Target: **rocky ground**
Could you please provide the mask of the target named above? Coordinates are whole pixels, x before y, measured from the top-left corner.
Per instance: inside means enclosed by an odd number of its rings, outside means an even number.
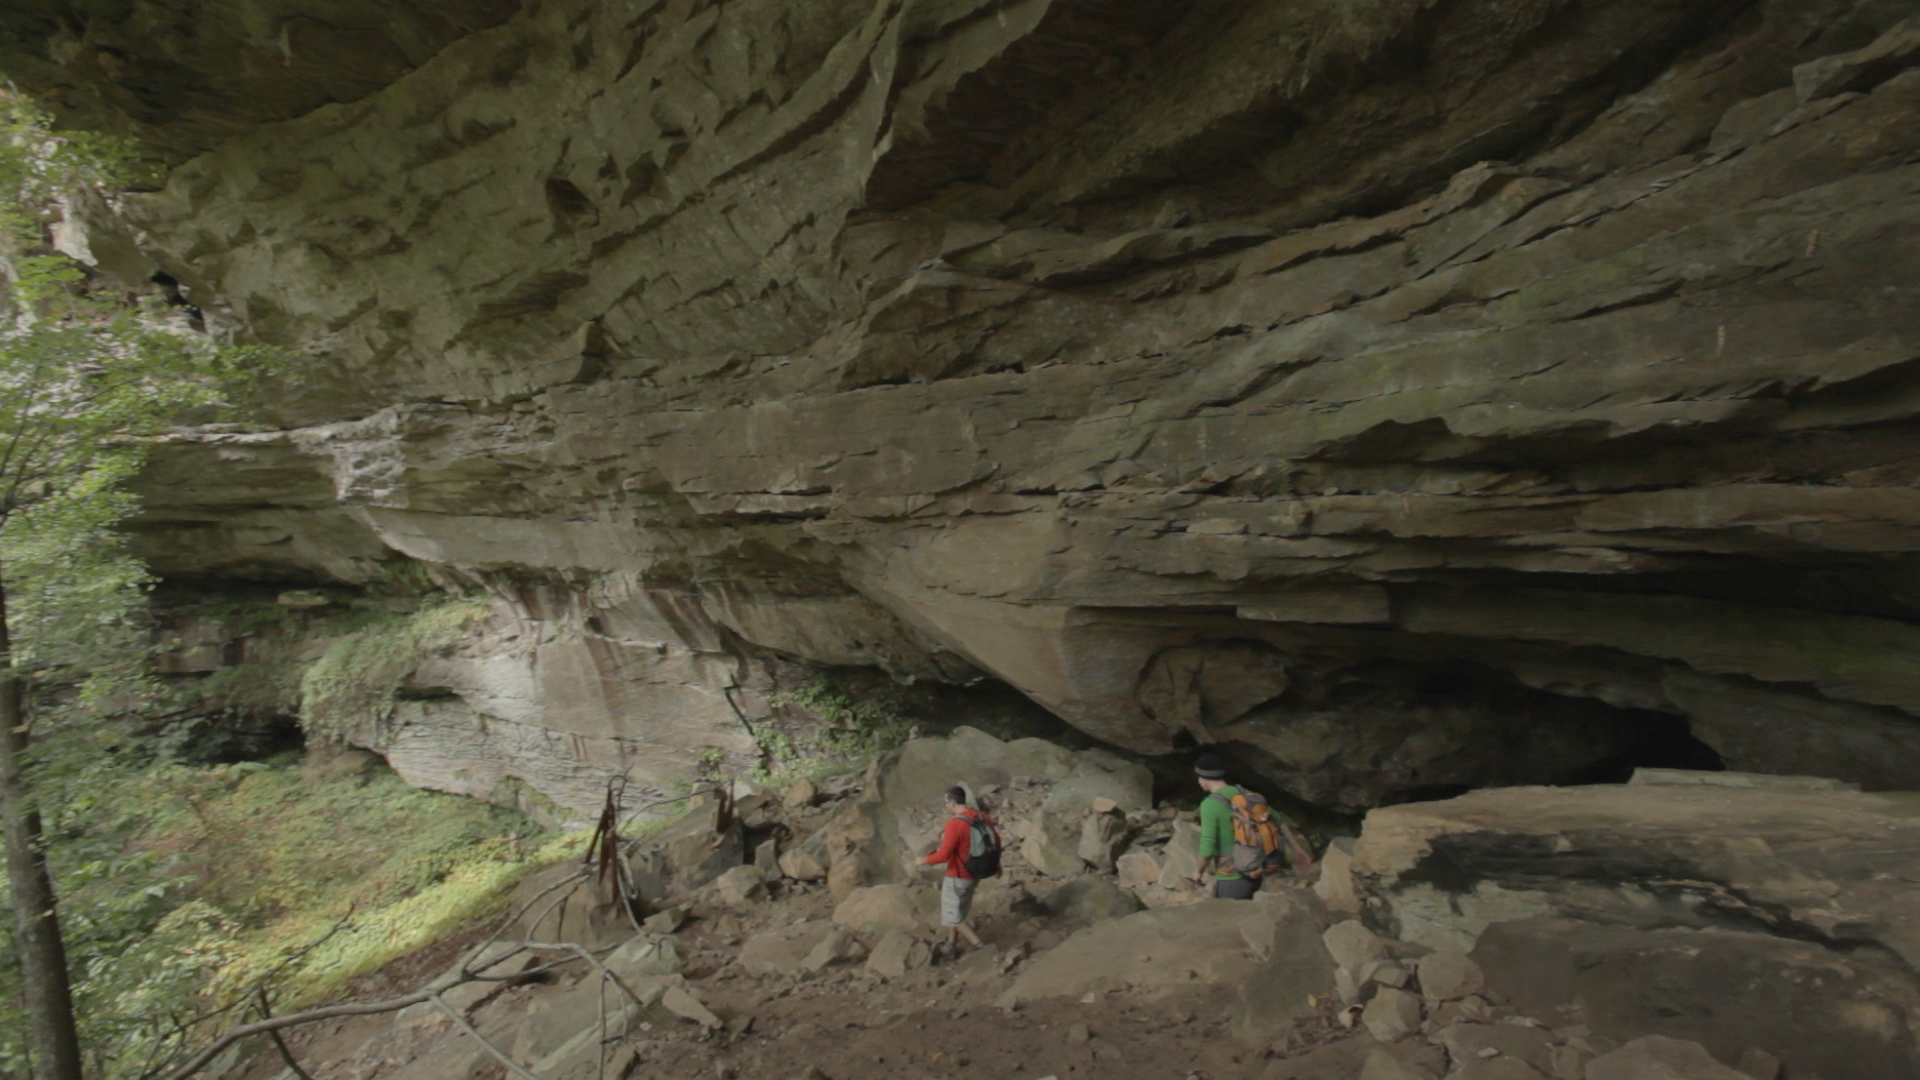
[[[587,889],[537,904],[499,941],[452,941],[413,980],[439,980],[459,1022],[434,1004],[304,1030],[293,1048],[318,1080],[432,1080],[509,1075],[481,1039],[541,1080],[611,1076],[786,1080],[884,1076],[1256,1080],[1844,1080],[1915,1075],[1920,1066],[1920,923],[1909,900],[1920,875],[1920,796],[1863,794],[1833,782],[1711,773],[1645,773],[1630,785],[1505,789],[1373,812],[1359,837],[1336,840],[1313,872],[1271,881],[1253,902],[1214,901],[1171,880],[1192,856],[1189,811],[1112,805],[1138,778],[1117,758],[962,730],[947,738],[915,740],[859,778],[703,804],[631,857],[638,879],[664,874],[640,933]],[[985,947],[956,957],[936,947],[934,872],[910,865],[932,843],[941,775],[970,784],[1020,839],[1003,877],[983,885],[975,908]],[[523,940],[576,942],[595,956],[524,975],[558,953],[516,951]],[[1070,817],[1091,856],[1070,867],[1048,839]],[[264,1047],[228,1080],[272,1080],[284,1066]],[[1149,881],[1123,868],[1150,859],[1163,869]],[[519,979],[459,983],[463,969]],[[551,883],[536,877],[521,892],[530,901]],[[1033,770],[996,781],[1010,762]]]

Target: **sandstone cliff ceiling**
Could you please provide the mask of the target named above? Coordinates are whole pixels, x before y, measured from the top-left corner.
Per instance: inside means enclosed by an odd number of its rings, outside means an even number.
[[[75,215],[95,260],[122,276],[172,275],[218,330],[287,345],[310,358],[276,403],[287,431],[180,439],[148,476],[147,549],[167,573],[361,581],[399,554],[492,582],[523,625],[518,723],[624,748],[543,750],[591,770],[631,759],[672,712],[677,751],[754,720],[744,660],[881,667],[905,678],[1000,678],[1080,728],[1141,753],[1228,741],[1300,798],[1345,810],[1430,787],[1575,777],[1682,723],[1731,765],[1910,787],[1920,775],[1920,365],[1920,33],[1912,0],[1190,0],[919,0],[120,4],[16,4],[0,17],[0,65],[75,121],[129,130],[176,164],[164,189]],[[478,681],[449,678],[467,711],[499,716]]]

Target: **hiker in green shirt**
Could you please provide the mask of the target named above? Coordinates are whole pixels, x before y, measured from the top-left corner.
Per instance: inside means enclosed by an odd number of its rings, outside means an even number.
[[[1227,783],[1225,765],[1218,756],[1210,752],[1199,755],[1194,770],[1199,784],[1209,797],[1202,800],[1199,812],[1201,834],[1199,842],[1200,869],[1194,880],[1203,886],[1210,872],[1213,878],[1214,896],[1218,898],[1251,900],[1259,888],[1261,883],[1234,870],[1229,859],[1235,845],[1232,810],[1226,800],[1240,794],[1240,789]],[[1223,798],[1210,797],[1217,794]]]

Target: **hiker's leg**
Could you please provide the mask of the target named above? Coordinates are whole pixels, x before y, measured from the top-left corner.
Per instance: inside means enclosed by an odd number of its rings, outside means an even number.
[[[972,948],[978,948],[982,946],[982,941],[975,931],[965,922],[953,928],[959,935],[965,937]]]
[[[972,883],[959,878],[947,877],[942,880],[940,898],[941,925],[946,929],[949,951],[957,954],[960,936],[968,911],[970,896],[963,887]]]

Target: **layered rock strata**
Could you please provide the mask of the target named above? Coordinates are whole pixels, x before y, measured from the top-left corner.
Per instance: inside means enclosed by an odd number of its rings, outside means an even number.
[[[449,676],[461,709],[380,736],[532,778],[630,767],[579,742],[744,746],[742,661],[878,667],[902,678],[1003,680],[1080,729],[1141,754],[1230,743],[1290,797],[1349,812],[1434,789],[1590,777],[1636,764],[1723,762],[1901,788],[1920,776],[1920,594],[1915,593],[1920,333],[1920,93],[1914,4],[1894,0],[1158,3],[1107,0],[543,3],[462,23],[422,0],[394,12],[442,28],[359,56],[353,82],[319,86],[300,62],[228,73],[177,119],[135,109],[107,44],[65,61],[16,15],[0,23],[18,79],[186,159],[160,190],[73,224],[116,274],[177,279],[214,328],[302,349],[310,359],[277,400],[287,431],[186,437],[162,449],[149,480],[143,548],[168,574],[363,581],[402,555],[493,588],[526,692],[508,696]],[[142,75],[191,83],[231,54],[212,36]]]
[[[1914,976],[1920,929],[1910,904],[1915,861],[1920,859],[1920,803],[1912,793],[1870,794],[1807,778],[1655,772],[1624,786],[1474,792],[1460,799],[1375,810],[1347,858],[1334,856],[1322,895],[1350,894],[1345,906],[1406,940],[1441,950],[1470,950],[1490,996],[1532,1015],[1560,1014],[1620,1043],[1646,1033],[1698,1041],[1729,1062],[1748,1047],[1763,1047],[1802,1074],[1901,1076],[1920,1063],[1920,980]]]

